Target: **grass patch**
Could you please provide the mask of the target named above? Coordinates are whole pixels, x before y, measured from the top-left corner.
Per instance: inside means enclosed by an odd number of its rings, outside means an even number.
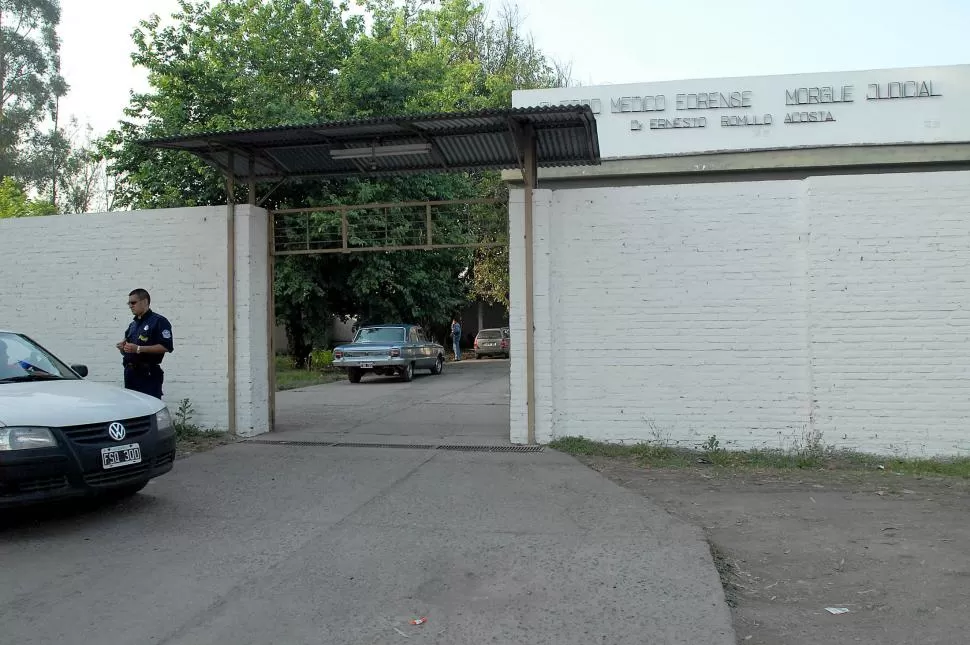
[[[277,356],[276,361],[276,390],[281,391],[330,383],[345,379],[346,375],[344,371],[326,365],[314,366],[308,369],[302,368],[295,368],[291,358],[286,356]]]
[[[629,445],[623,445],[599,442],[580,437],[564,437],[551,442],[548,447],[573,455],[624,458],[633,458],[645,466],[679,468],[707,465],[732,470],[795,470],[799,469],[861,471],[881,470],[909,475],[932,475],[970,479],[970,457],[946,459],[908,459],[834,450],[822,447],[819,442],[810,442],[804,447],[787,451],[762,449],[746,450],[728,450],[721,448],[713,435],[699,450],[648,442]]]
[[[970,458],[958,458],[953,460],[901,459],[891,459],[886,462],[885,469],[890,471],[916,475],[935,475],[953,477],[970,478]]]
[[[551,442],[548,447],[570,454],[588,456],[619,457],[633,457],[648,465],[688,466],[695,462],[689,451],[681,450],[666,446],[649,443],[643,443],[631,445],[620,445],[593,441],[582,437],[565,437]]]

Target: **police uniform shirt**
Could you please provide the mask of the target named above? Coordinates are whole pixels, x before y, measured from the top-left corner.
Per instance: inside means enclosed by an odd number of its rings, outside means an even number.
[[[163,316],[149,309],[140,319],[136,317],[129,325],[126,334],[126,340],[131,343],[142,346],[161,345],[169,352],[174,351],[172,328],[170,322]],[[165,354],[143,353],[127,354],[124,359],[124,363],[159,365]]]

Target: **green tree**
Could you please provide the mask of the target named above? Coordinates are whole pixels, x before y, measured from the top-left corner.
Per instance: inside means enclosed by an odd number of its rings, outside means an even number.
[[[172,25],[163,27],[156,15],[144,21],[134,35],[133,63],[147,68],[151,91],[134,96],[119,127],[107,135],[101,148],[118,180],[117,198],[121,206],[148,208],[225,203],[224,182],[215,171],[190,155],[147,149],[135,143],[136,139],[197,132],[302,123],[385,114],[474,109],[509,105],[512,89],[557,84],[557,71],[520,31],[514,13],[507,11],[498,23],[487,20],[483,4],[470,0],[419,1],[366,0],[359,3],[368,17],[349,14],[350,5],[326,0],[228,0],[216,3],[183,1]],[[307,357],[312,346],[325,344],[331,315],[358,315],[367,320],[412,320],[438,330],[466,303],[475,281],[498,281],[498,287],[478,289],[480,293],[507,293],[507,271],[466,271],[476,260],[476,254],[467,250],[280,257],[277,262],[275,290],[278,319],[286,325],[290,343],[298,357]],[[265,205],[270,208],[293,208],[341,204],[471,198],[503,192],[496,172],[402,177],[378,181],[342,180],[290,183],[275,191]],[[284,223],[278,232],[282,236],[302,234],[300,227]],[[313,228],[329,226],[325,213],[310,218]],[[490,214],[500,222],[508,219],[505,209],[499,208]],[[406,226],[395,227],[402,240],[409,233]],[[243,186],[235,198],[245,202]]]
[[[36,180],[47,175],[42,163],[44,155],[37,147],[45,145],[45,137],[39,129],[43,121],[55,112],[57,99],[66,94],[68,88],[60,74],[59,47],[56,28],[60,20],[60,6],[58,0],[0,0],[0,175]]]
[[[146,69],[152,90],[134,95],[124,114],[128,118],[107,134],[101,147],[119,181],[117,199],[120,207],[153,208],[215,204],[225,202],[224,182],[217,172],[189,154],[156,151],[135,144],[136,139],[219,130],[260,127],[314,121],[333,116],[333,73],[349,55],[354,38],[363,30],[362,17],[343,17],[350,5],[324,0],[230,0],[214,3],[207,0],[196,4],[181,0],[179,11],[173,14],[174,24],[163,27],[157,14],[142,22],[133,35],[135,48],[131,62]],[[307,192],[299,188],[276,193],[278,200]]]
[[[0,219],[6,218],[39,216],[56,214],[57,209],[50,201],[29,199],[23,187],[10,177],[3,177],[0,181]]]

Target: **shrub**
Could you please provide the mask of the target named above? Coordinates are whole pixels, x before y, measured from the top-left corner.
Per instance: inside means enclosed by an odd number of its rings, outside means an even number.
[[[312,369],[322,369],[331,366],[333,361],[333,351],[318,349],[311,352],[310,363]]]

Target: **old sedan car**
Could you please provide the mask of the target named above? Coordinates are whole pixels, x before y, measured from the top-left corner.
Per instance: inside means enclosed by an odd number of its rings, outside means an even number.
[[[444,363],[444,346],[429,340],[420,326],[411,324],[385,324],[363,327],[358,330],[352,343],[341,345],[334,349],[333,367],[345,369],[350,382],[358,384],[366,371],[383,376],[398,375],[405,381],[412,381],[415,369],[429,369],[432,374],[441,374]]]
[[[511,342],[509,328],[489,328],[480,330],[476,336],[474,342],[474,350],[476,359],[479,359],[483,356],[501,356],[509,359],[511,350],[510,346]]]
[[[0,509],[78,496],[123,496],[138,493],[151,479],[172,470],[175,458],[176,440],[173,420],[165,404],[159,399],[119,387],[85,380],[88,372],[84,365],[69,366],[26,335],[0,330]]]

